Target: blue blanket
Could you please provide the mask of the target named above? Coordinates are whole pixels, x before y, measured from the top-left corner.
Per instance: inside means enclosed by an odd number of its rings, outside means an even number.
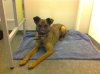
[[[100,59],[100,54],[99,50],[95,49],[95,48],[92,43],[90,39],[87,35],[74,30],[69,30],[66,35],[66,36],[63,41],[58,41],[54,47],[54,52],[55,50],[54,54],[47,58],[48,59]],[[14,52],[13,57],[13,59],[22,59],[34,46],[35,39],[34,41],[35,32],[31,31],[28,32],[27,31],[23,38],[20,44],[20,45],[16,50],[16,52]],[[44,54],[45,53],[45,49],[44,48],[40,48],[37,53],[33,55],[30,59],[35,59]]]

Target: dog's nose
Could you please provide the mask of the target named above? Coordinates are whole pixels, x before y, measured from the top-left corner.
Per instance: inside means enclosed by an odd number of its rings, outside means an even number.
[[[40,34],[43,35],[46,33],[43,31],[41,31]]]

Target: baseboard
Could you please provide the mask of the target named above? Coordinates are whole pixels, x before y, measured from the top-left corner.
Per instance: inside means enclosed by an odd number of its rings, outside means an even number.
[[[100,49],[100,44],[94,39],[89,35],[88,35],[91,39],[93,43],[97,48],[98,49]]]
[[[22,33],[20,34],[24,33],[24,30],[18,30],[17,34],[18,33],[19,34]],[[29,32],[31,31],[32,33],[32,31],[35,32],[37,31],[35,30],[26,30],[26,32],[30,31]],[[13,30],[9,30],[9,35],[12,31]]]

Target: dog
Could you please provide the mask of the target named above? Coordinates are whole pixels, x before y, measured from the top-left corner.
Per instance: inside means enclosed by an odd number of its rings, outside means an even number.
[[[54,20],[50,18],[44,19],[42,19],[38,16],[34,17],[33,19],[36,25],[36,32],[37,30],[36,34],[36,38],[35,47],[22,59],[19,63],[20,66],[22,66],[26,64],[32,55],[36,53],[38,49],[42,46],[45,47],[46,51],[46,53],[41,56],[35,61],[34,61],[28,65],[28,69],[31,69],[35,67],[48,57],[54,53],[53,45],[54,47],[54,45],[57,41],[58,40],[62,40],[66,34],[67,29],[66,28],[63,24],[53,24],[52,26],[52,24]]]

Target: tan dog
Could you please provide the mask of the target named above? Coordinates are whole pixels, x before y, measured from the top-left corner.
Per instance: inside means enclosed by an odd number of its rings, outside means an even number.
[[[51,26],[52,22],[53,23],[53,19],[49,18],[45,19],[41,19],[41,18],[37,16],[33,18],[34,21],[36,25],[37,34],[36,35],[37,39],[35,43],[35,47],[22,59],[24,60],[21,60],[19,64],[20,66],[25,65],[33,54],[35,54],[40,46],[44,46],[46,49],[46,53],[41,56],[35,61],[34,61],[28,65],[28,69],[31,69],[38,65],[38,64],[44,60],[52,54],[53,54],[54,50],[53,47],[56,42],[56,41],[60,39],[61,41],[63,39],[66,33],[66,29],[64,25],[60,24],[54,24]]]

